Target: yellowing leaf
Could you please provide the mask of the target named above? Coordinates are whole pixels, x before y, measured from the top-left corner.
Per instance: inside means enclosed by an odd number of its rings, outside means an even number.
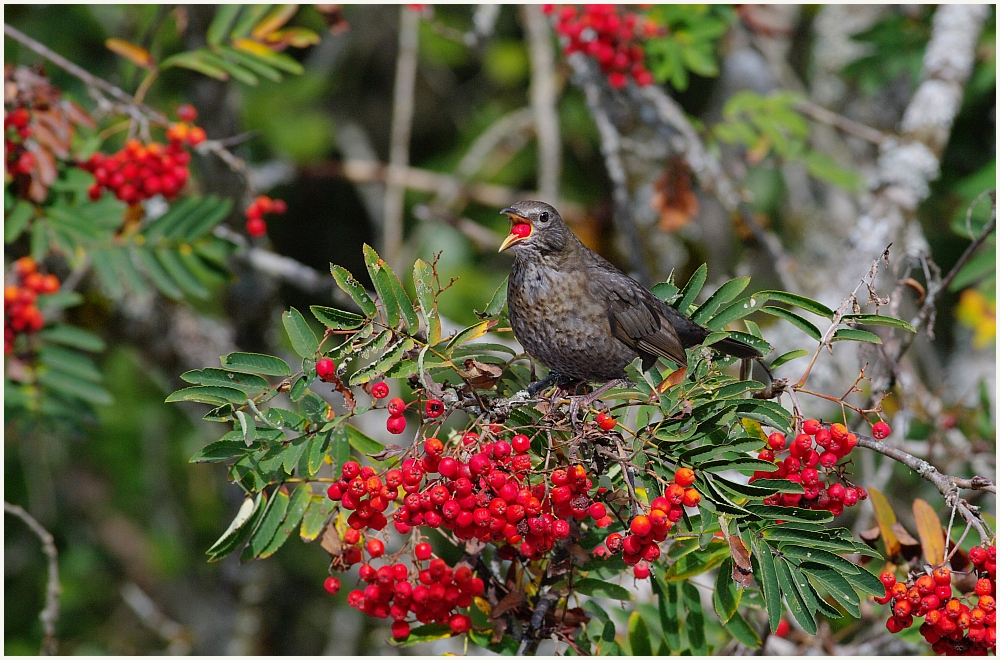
[[[918,498],[913,501],[913,511],[924,556],[927,562],[935,567],[943,562],[945,554],[945,541],[941,522],[936,512],[927,502]]]
[[[901,544],[892,529],[892,525],[896,523],[896,517],[892,509],[884,495],[876,489],[870,488],[869,493],[875,514],[875,517],[883,539],[888,557],[894,557],[898,555],[901,549]]]
[[[273,32],[279,29],[293,17],[298,9],[299,5],[295,4],[279,5],[255,26],[252,32],[253,38],[260,40],[264,39]]]
[[[105,43],[106,47],[113,52],[131,61],[140,67],[149,68],[153,68],[155,64],[155,60],[149,52],[140,46],[124,40],[116,38],[108,38]]]
[[[485,615],[489,616],[492,610],[492,609],[488,601],[481,597],[473,597],[473,601],[477,608]]]
[[[258,42],[248,39],[239,39],[232,44],[236,48],[258,56],[265,57],[272,55],[273,51],[267,46]]]

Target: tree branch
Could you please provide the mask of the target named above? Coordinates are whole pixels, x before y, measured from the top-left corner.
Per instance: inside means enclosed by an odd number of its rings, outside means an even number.
[[[538,146],[538,187],[543,199],[553,202],[558,199],[558,195],[561,166],[561,147],[558,116],[556,105],[558,93],[554,68],[554,51],[548,22],[538,5],[523,5],[523,15],[527,36],[532,73],[529,92],[536,130]]]
[[[46,604],[39,616],[42,623],[44,638],[41,651],[41,655],[56,655],[58,651],[58,644],[55,634],[55,627],[59,617],[59,596],[61,592],[58,569],[58,554],[52,535],[33,517],[21,507],[4,501],[4,511],[21,519],[41,541],[43,550],[48,559],[48,579],[46,591]]]
[[[941,473],[930,463],[864,434],[857,434],[858,446],[872,450],[907,466],[919,476],[933,484],[943,496],[948,504],[956,509],[969,524],[976,529],[984,543],[988,542],[992,536],[979,514],[978,509],[957,495],[960,490],[975,490],[988,492],[996,495],[996,487],[988,478],[977,476],[969,479],[950,476]]]
[[[383,255],[393,268],[399,269],[398,260],[402,252],[405,184],[405,170],[409,163],[409,148],[414,110],[414,101],[417,60],[418,38],[420,15],[405,5],[400,5],[399,47],[394,88],[389,165],[385,198],[382,234]]]

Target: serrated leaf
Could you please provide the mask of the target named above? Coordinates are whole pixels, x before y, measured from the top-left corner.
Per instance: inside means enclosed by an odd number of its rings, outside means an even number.
[[[293,307],[282,313],[282,322],[293,349],[300,357],[307,358],[313,357],[319,348],[319,341],[314,333],[302,315],[296,308]]]
[[[239,423],[244,442],[247,447],[251,446],[255,440],[256,436],[256,428],[253,418],[242,411],[236,409],[234,413]]]
[[[290,497],[285,489],[281,487],[274,492],[260,523],[251,535],[249,542],[241,554],[240,561],[244,562],[256,559],[269,544],[274,537],[286,515],[290,501]]]
[[[183,373],[180,378],[186,382],[199,385],[216,385],[238,389],[247,394],[259,392],[269,387],[268,382],[260,376],[243,373],[238,373],[216,368],[207,368],[199,370],[194,370]]]
[[[479,318],[493,318],[499,315],[502,311],[506,303],[508,287],[508,281],[506,277],[496,290],[486,308],[483,312],[475,312]]]
[[[866,314],[847,314],[842,317],[842,322],[856,323],[870,325],[876,325],[894,327],[910,332],[916,332],[915,328],[907,322],[899,319],[882,315]]]
[[[205,49],[199,49],[197,52],[203,61],[224,71],[234,79],[247,85],[256,86],[260,80],[252,72],[212,52]]]
[[[869,494],[878,527],[889,558],[897,557],[901,550],[901,545],[892,528],[897,521],[895,514],[885,496],[877,489],[869,487]]]
[[[808,608],[792,576],[788,562],[779,557],[775,561],[777,575],[781,590],[784,594],[791,614],[807,634],[814,635],[817,631],[817,625],[813,614]]]
[[[704,616],[701,602],[700,593],[695,585],[688,581],[684,581],[681,588],[685,605],[688,612],[685,621],[685,630],[692,654],[697,655],[705,655],[707,652],[705,635]]]
[[[694,321],[701,324],[706,323],[713,314],[718,310],[720,306],[731,301],[744,290],[749,283],[750,277],[739,277],[728,281],[718,288],[698,309],[690,318]]]
[[[349,384],[353,386],[367,382],[384,373],[403,359],[405,353],[413,348],[414,344],[412,339],[407,338],[373,364],[361,369],[351,376]]]
[[[681,291],[679,300],[676,305],[676,309],[686,316],[689,306],[694,302],[701,290],[707,278],[707,265],[702,263],[691,277]]]
[[[838,328],[831,339],[832,342],[843,341],[857,341],[878,344],[883,344],[882,339],[877,335],[868,331],[849,328]]]
[[[209,562],[219,561],[240,546],[248,537],[258,523],[264,511],[267,500],[265,493],[260,491],[254,499],[247,497],[231,524],[218,540],[206,551]]]
[[[256,353],[234,352],[220,358],[223,367],[236,371],[265,375],[284,377],[291,376],[291,370],[287,363],[277,357]]]
[[[497,324],[496,320],[486,320],[475,324],[461,331],[447,344],[446,351],[450,350],[462,344],[479,338],[486,335],[489,330]]]
[[[678,611],[679,591],[676,583],[663,583],[654,574],[653,579],[653,590],[658,596],[658,608],[664,640],[671,649],[680,649],[680,633]]]
[[[294,492],[287,508],[286,515],[270,541],[258,554],[257,558],[264,559],[274,554],[288,539],[302,520],[305,511],[311,500],[311,488],[309,484],[300,484]]]
[[[917,498],[912,505],[915,521],[924,557],[927,563],[933,566],[937,566],[943,563],[945,556],[945,543],[942,525],[935,510],[924,500]]]
[[[167,248],[158,248],[154,252],[158,261],[174,282],[187,294],[203,300],[209,296],[209,291],[201,282],[184,264],[175,250]]]
[[[300,75],[304,72],[304,67],[293,58],[284,53],[276,52],[265,45],[255,41],[247,39],[238,39],[234,41],[233,46],[238,49],[254,55],[268,65],[291,74]]]
[[[840,573],[823,565],[804,561],[799,568],[821,585],[855,618],[860,618],[860,601],[857,594],[850,584]]]
[[[779,545],[779,551],[787,557],[808,561],[817,562],[835,568],[844,575],[859,573],[861,569],[847,560],[832,552],[815,548],[799,546],[800,540],[793,542],[784,542]]]
[[[781,597],[773,555],[768,545],[752,537],[751,542],[753,553],[754,572],[762,591],[767,612],[771,631],[775,632],[780,622],[782,612]]]
[[[243,440],[232,436],[232,434],[228,434],[221,439],[207,445],[192,456],[188,461],[192,463],[217,462],[228,462],[232,460],[245,455],[253,450],[247,446]]]
[[[628,620],[628,626],[629,642],[631,649],[632,655],[643,656],[648,656],[652,654],[652,648],[649,634],[649,630],[644,621],[641,614],[637,611],[633,611]]]
[[[327,327],[335,330],[350,329],[355,329],[361,326],[367,320],[363,316],[333,308],[315,305],[311,305],[310,310],[317,320]]]
[[[224,57],[241,65],[258,75],[274,82],[279,82],[283,80],[283,76],[274,68],[270,66],[256,56],[248,52],[239,50],[228,46],[220,46],[219,51]]]
[[[812,510],[795,507],[772,506],[749,503],[745,506],[751,513],[762,518],[770,520],[794,520],[816,522],[827,522],[833,519],[833,515],[829,511],[821,510]]]
[[[160,63],[159,67],[161,70],[173,67],[179,67],[189,69],[219,80],[227,80],[230,74],[222,68],[205,59],[204,55],[206,51],[197,50],[181,52],[167,58]]]
[[[744,645],[751,649],[759,649],[762,644],[759,634],[755,630],[738,611],[734,613],[733,617],[723,624],[727,632]]]
[[[63,373],[71,377],[97,384],[103,380],[102,374],[90,358],[75,351],[53,345],[45,345],[40,348],[38,354],[39,362],[47,368]]]
[[[95,353],[103,351],[105,346],[104,340],[93,333],[74,326],[60,323],[60,324],[50,326],[39,332],[36,336],[45,341]]]
[[[300,529],[300,538],[305,542],[310,542],[316,539],[323,530],[325,522],[334,509],[336,508],[337,504],[324,495],[314,495],[311,496],[311,500],[303,517]]]
[[[206,37],[208,43],[215,46],[219,45],[228,35],[242,6],[237,4],[232,5],[224,4],[219,6],[215,16],[209,26]]]
[[[166,296],[178,301],[184,299],[184,292],[168,274],[156,257],[154,251],[148,248],[137,248],[133,253],[135,257],[155,287]]]
[[[732,578],[733,562],[731,558],[726,558],[721,565],[717,575],[715,589],[713,596],[713,605],[723,624],[729,621],[737,611],[742,591],[738,589]]]
[[[112,397],[105,389],[91,382],[54,370],[45,370],[38,373],[38,383],[46,387],[71,397],[96,405],[106,405],[112,403]]]
[[[667,302],[672,299],[678,294],[679,290],[672,282],[663,282],[657,284],[652,287],[651,292],[662,301]]]
[[[168,403],[173,402],[188,401],[219,405],[227,403],[241,403],[246,401],[246,395],[241,391],[235,388],[218,386],[194,386],[175,391],[164,400]]]
[[[624,601],[633,599],[630,591],[619,585],[607,582],[594,578],[584,578],[574,583],[574,590],[585,595],[602,598],[607,598]]]
[[[735,321],[743,318],[755,312],[759,311],[768,298],[759,294],[755,294],[739,300],[722,309],[704,325],[711,330],[723,330],[729,324]]]
[[[5,244],[9,244],[18,238],[24,231],[27,227],[34,214],[34,206],[23,200],[18,200],[10,212],[5,212],[4,223],[4,238]]]
[[[314,477],[322,466],[330,441],[330,433],[322,433],[311,437],[307,457],[307,468],[310,477]]]
[[[774,301],[784,302],[809,312],[832,319],[834,315],[834,311],[819,302],[803,296],[783,291],[768,290],[757,293],[757,295],[767,295],[769,300]]]
[[[712,542],[704,552],[691,552],[682,556],[669,567],[663,575],[664,582],[679,582],[708,571],[721,564],[729,555],[728,546],[723,542],[717,540]]]
[[[863,567],[859,567],[858,573],[845,573],[841,575],[855,587],[872,595],[880,597],[884,595],[885,589],[879,578]]]
[[[810,351],[802,349],[790,351],[779,356],[772,361],[770,368],[773,370],[782,365],[796,359],[811,355]]]
[[[349,445],[363,455],[371,456],[377,454],[385,449],[384,445],[366,435],[352,425],[347,425],[347,433]]]
[[[799,315],[783,308],[771,306],[765,306],[760,311],[787,321],[796,327],[802,330],[813,339],[817,341],[821,340],[822,335],[818,328],[811,322]]]
[[[740,457],[742,458],[731,460],[723,459],[710,461],[705,463],[699,464],[697,469],[702,472],[711,473],[720,472],[728,470],[751,471],[763,471],[772,472],[778,470],[778,465],[772,462],[748,457]]]
[[[440,339],[442,330],[441,323],[433,288],[434,287],[433,268],[423,260],[417,259],[414,265],[413,278],[416,293],[427,334],[427,342],[432,345],[437,343]]]

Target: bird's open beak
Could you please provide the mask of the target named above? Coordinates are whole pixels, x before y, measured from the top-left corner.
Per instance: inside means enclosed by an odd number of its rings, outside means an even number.
[[[504,240],[499,248],[498,252],[503,252],[514,244],[523,240],[531,236],[533,232],[533,226],[529,220],[520,215],[512,208],[506,208],[500,212],[506,214],[511,221],[511,230],[508,236]]]

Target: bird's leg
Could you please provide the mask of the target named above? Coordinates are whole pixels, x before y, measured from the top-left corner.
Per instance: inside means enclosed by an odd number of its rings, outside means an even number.
[[[588,407],[596,401],[608,391],[615,387],[627,385],[629,383],[628,379],[615,379],[607,382],[589,394],[569,397],[569,417],[574,430],[577,428],[577,416],[581,407]]]
[[[533,397],[553,384],[563,379],[563,377],[559,374],[551,371],[547,376],[530,384],[527,389],[529,397]]]

